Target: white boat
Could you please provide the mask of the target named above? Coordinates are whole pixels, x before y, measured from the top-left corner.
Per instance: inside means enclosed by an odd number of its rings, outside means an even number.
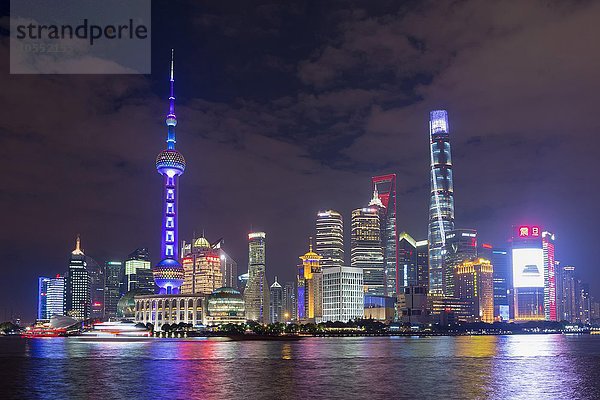
[[[128,321],[114,321],[112,322],[103,322],[94,324],[93,329],[82,333],[78,338],[83,339],[115,339],[113,338],[122,339],[141,339],[151,337],[150,333],[146,328],[138,327],[135,323]]]

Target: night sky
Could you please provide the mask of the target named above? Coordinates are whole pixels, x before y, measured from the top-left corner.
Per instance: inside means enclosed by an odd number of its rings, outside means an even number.
[[[15,315],[30,321],[35,315],[37,276],[64,273],[78,232],[86,253],[100,262],[123,258],[137,247],[148,247],[155,263],[159,252],[162,181],[153,164],[157,154],[165,145],[170,47],[175,48],[177,146],[188,162],[180,183],[180,238],[204,231],[211,242],[224,236],[226,250],[237,260],[240,274],[247,269],[247,233],[253,229],[267,232],[267,274],[271,283],[275,274],[283,281],[293,279],[299,255],[305,253],[318,210],[330,208],[342,211],[348,229],[351,209],[366,205],[371,196],[370,176],[389,172],[398,174],[398,227],[419,239],[426,239],[429,195],[428,112],[433,109],[448,109],[454,169],[456,228],[477,228],[481,241],[503,246],[513,224],[537,224],[557,234],[556,257],[564,264],[573,264],[599,297],[598,233],[600,193],[597,164],[600,129],[600,1],[453,1],[303,2],[203,2],[191,1],[153,2],[152,41],[152,75],[9,75],[8,10],[2,9],[0,51],[0,162],[4,171],[0,205],[6,215],[2,220],[0,256],[3,261],[0,320]]]

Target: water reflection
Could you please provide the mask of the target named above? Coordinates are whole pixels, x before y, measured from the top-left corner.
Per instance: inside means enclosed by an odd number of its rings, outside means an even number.
[[[2,393],[13,393],[15,398],[136,399],[157,398],[192,399],[286,399],[325,398],[329,399],[366,398],[372,399],[425,398],[464,399],[599,399],[600,337],[586,336],[539,335],[521,336],[498,336],[409,338],[310,338],[293,342],[261,341],[171,340],[156,339],[139,342],[87,342],[70,339],[0,340],[0,378]]]

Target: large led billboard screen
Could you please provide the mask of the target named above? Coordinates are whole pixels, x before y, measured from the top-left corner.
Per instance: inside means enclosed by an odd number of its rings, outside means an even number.
[[[527,248],[522,249],[512,249],[513,273],[513,283],[515,288],[544,288],[543,249]]]

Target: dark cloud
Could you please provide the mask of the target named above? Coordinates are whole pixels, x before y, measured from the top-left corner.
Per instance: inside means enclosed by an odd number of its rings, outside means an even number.
[[[153,76],[9,76],[7,40],[0,42],[0,97],[5,116],[0,120],[0,158],[5,171],[0,204],[10,214],[0,235],[8,288],[0,294],[2,303],[27,317],[33,316],[36,276],[63,272],[76,234],[81,232],[86,252],[100,261],[123,257],[136,247],[148,246],[155,256],[158,251],[160,178],[154,170],[154,158],[163,145],[168,48],[176,46],[178,145],[189,164],[181,182],[181,237],[204,230],[210,238],[223,237],[243,272],[246,261],[245,235],[251,227],[268,231],[268,275],[291,279],[319,208],[338,208],[349,222],[350,210],[368,202],[371,175],[392,172],[398,173],[399,228],[425,238],[429,192],[428,111],[442,107],[449,111],[454,161],[457,226],[477,228],[485,241],[503,245],[512,223],[539,223],[558,233],[557,258],[579,267],[598,295],[593,211],[600,198],[594,175],[600,121],[595,117],[600,98],[600,50],[598,45],[600,4],[586,1],[537,1],[501,2],[471,1],[317,3],[297,2],[293,4],[188,2],[154,5]]]

